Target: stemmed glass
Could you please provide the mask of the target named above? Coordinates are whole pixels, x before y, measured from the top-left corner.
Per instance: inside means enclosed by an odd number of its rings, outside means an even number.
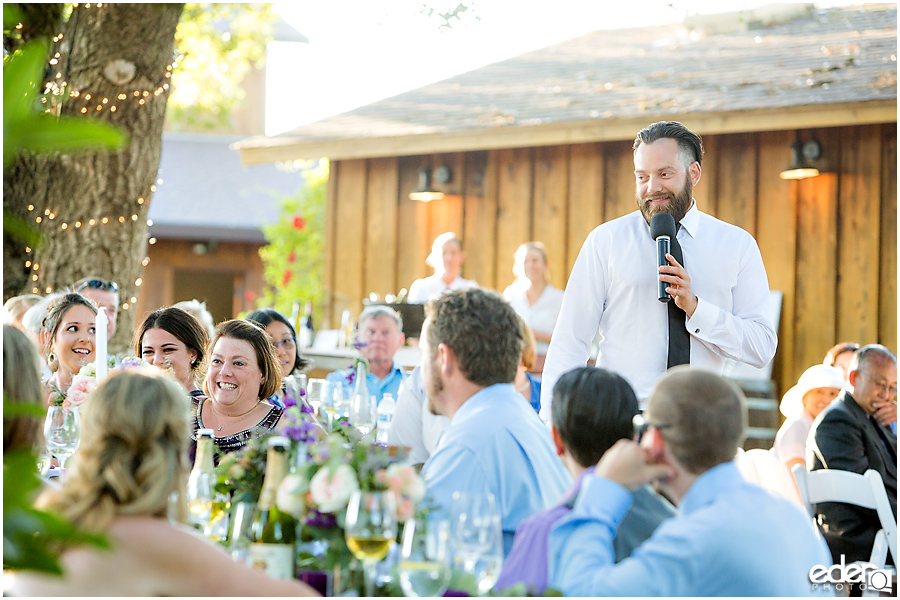
[[[57,458],[60,469],[60,481],[62,483],[66,460],[73,455],[79,446],[80,438],[80,418],[77,407],[54,406],[49,406],[44,425],[44,434],[47,447],[51,454]]]
[[[351,423],[361,434],[364,437],[374,430],[377,417],[377,401],[375,395],[370,395],[354,394],[350,401],[349,414],[349,418]]]
[[[355,491],[348,502],[345,524],[345,533],[347,546],[358,560],[362,561],[365,568],[365,591],[367,597],[374,597],[374,586],[376,574],[376,564],[385,558],[396,535],[395,506],[396,501],[392,491],[377,491],[373,492]]]
[[[308,379],[308,384],[306,390],[307,395],[306,396],[307,400],[316,412],[317,416],[320,414],[320,410],[322,403],[322,399],[321,395],[323,384],[326,383],[326,379],[315,378]]]
[[[321,409],[325,412],[328,419],[328,428],[329,432],[333,432],[335,417],[340,410],[343,402],[343,393],[341,384],[338,382],[324,381],[321,388],[320,395],[320,401]]]
[[[450,524],[447,520],[423,517],[408,519],[404,525],[399,569],[400,585],[406,597],[439,597],[447,590],[450,578],[450,554],[449,550]]]
[[[454,551],[454,559],[462,563],[462,567],[465,572],[476,576],[481,589],[483,576],[487,576],[488,580],[484,584],[489,590],[497,579],[499,569],[496,565],[496,554],[497,540],[500,521],[497,513],[493,493],[474,493],[454,492],[451,503],[451,535]],[[499,559],[502,564],[502,539],[501,537]]]

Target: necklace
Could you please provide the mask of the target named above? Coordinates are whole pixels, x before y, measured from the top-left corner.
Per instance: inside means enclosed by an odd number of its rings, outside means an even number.
[[[215,431],[220,432],[224,426],[229,425],[233,425],[238,423],[243,420],[252,413],[259,404],[260,404],[261,400],[258,400],[256,404],[252,408],[246,412],[240,415],[236,420],[226,424],[221,424]],[[216,420],[221,423],[221,416],[217,414],[215,408],[214,403],[210,399],[212,413],[216,416]]]
[[[525,391],[530,385],[530,381],[526,378],[525,382],[520,386],[516,386],[516,390],[521,393]]]

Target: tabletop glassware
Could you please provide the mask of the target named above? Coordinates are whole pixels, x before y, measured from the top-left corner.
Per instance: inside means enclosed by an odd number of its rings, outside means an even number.
[[[339,411],[341,411],[343,402],[343,386],[338,382],[324,381],[319,395],[321,409],[327,416],[329,432],[333,431],[335,419]]]
[[[290,375],[283,377],[282,382],[285,388],[286,396],[290,397],[300,403],[302,403],[301,397],[302,399],[301,390],[306,395],[307,377],[304,373],[297,375]]]
[[[317,415],[321,414],[322,400],[321,394],[323,385],[326,381],[325,379],[317,378],[309,378],[306,389],[306,398],[310,405],[315,410]]]
[[[422,516],[408,519],[404,525],[399,566],[398,570],[401,588],[406,597],[441,597],[447,590],[451,574],[450,565],[450,524],[448,520]]]
[[[377,491],[371,492],[355,491],[348,502],[345,524],[345,535],[348,548],[363,564],[365,569],[365,588],[366,596],[373,597],[375,588],[376,564],[386,556],[396,536],[395,506],[396,502],[392,491]]]
[[[494,496],[490,493],[469,493],[456,491],[452,494],[450,517],[451,537],[455,561],[460,564],[464,572],[475,575],[480,560],[490,554],[496,543],[495,536],[495,518],[499,518],[497,514]]]
[[[491,525],[491,546],[480,557],[475,563],[474,573],[480,594],[487,595],[498,580],[503,564],[504,554],[503,538],[500,515],[494,515]]]
[[[374,395],[353,394],[350,400],[349,415],[349,419],[352,425],[365,437],[374,430],[377,418],[377,401]]]
[[[249,565],[250,531],[252,519],[256,506],[254,502],[238,502],[234,507],[228,539],[228,548],[234,560]]]
[[[57,458],[60,469],[60,482],[63,480],[66,461],[77,451],[80,441],[80,419],[78,407],[50,406],[44,424],[44,434],[47,447],[50,453]]]

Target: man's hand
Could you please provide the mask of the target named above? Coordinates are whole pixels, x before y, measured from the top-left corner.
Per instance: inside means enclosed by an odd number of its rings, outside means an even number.
[[[650,463],[650,452],[632,440],[618,440],[603,456],[594,470],[594,476],[603,477],[619,484],[628,489],[633,490],[645,484],[674,475],[674,470],[667,465]]]
[[[888,426],[893,422],[897,421],[898,412],[897,409],[897,402],[890,400],[878,406],[873,416],[880,425]]]
[[[680,265],[674,257],[670,254],[666,254],[666,258],[671,264],[659,267],[660,274],[659,279],[668,284],[666,291],[671,295],[677,306],[685,312],[688,318],[691,318],[698,304],[698,300],[691,290],[691,282],[689,274],[684,267]]]

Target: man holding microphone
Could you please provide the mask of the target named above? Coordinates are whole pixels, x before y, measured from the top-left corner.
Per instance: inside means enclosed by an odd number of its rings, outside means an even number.
[[[703,150],[701,138],[678,122],[657,122],[640,131],[634,142],[636,203],[639,210],[598,226],[589,234],[572,269],[543,372],[540,417],[549,422],[553,385],[563,373],[587,363],[595,331],[601,333],[596,365],[621,374],[630,382],[643,405],[657,379],[670,367],[680,364],[699,366],[721,374],[727,357],[760,368],[773,358],[778,340],[770,317],[768,280],[757,244],[750,233],[700,212],[691,192],[700,181]],[[663,263],[657,263],[658,251],[667,241],[670,247]]]

